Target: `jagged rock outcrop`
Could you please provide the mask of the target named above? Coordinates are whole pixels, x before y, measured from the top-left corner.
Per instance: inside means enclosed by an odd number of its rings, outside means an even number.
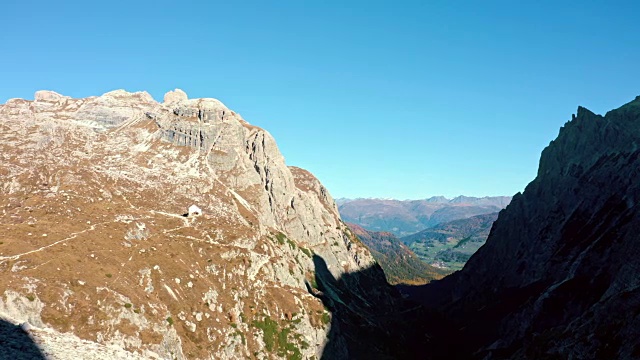
[[[538,174],[521,195],[517,194],[495,223],[486,244],[470,259],[463,270],[439,282],[430,284],[413,292],[415,298],[446,314],[456,330],[447,337],[454,340],[451,348],[461,350],[460,356],[483,358],[530,358],[621,359],[640,358],[640,346],[637,341],[640,331],[640,244],[637,233],[640,228],[640,148],[640,96],[633,101],[600,117],[581,106],[577,115],[561,129],[559,135],[542,153]]]
[[[216,99],[190,99],[180,89],[168,93],[161,105],[147,93],[116,90],[97,97],[74,99],[49,91],[37,91],[34,101],[12,99],[0,107],[0,268],[4,275],[0,279],[0,316],[15,323],[30,322],[34,334],[50,334],[41,338],[53,359],[65,357],[54,344],[91,343],[98,353],[108,347],[146,358],[320,358],[329,328],[330,314],[308,288],[315,276],[314,256],[323,260],[334,278],[374,266],[374,260],[363,245],[351,237],[339,216],[335,202],[318,180],[305,170],[287,167],[270,133],[251,125]],[[184,211],[193,203],[202,209],[203,216],[183,217]],[[387,286],[378,267],[370,278],[380,277],[381,286]]]
[[[175,90],[167,92],[164,96],[164,103],[167,104],[179,102],[188,100],[188,96],[187,95],[183,90],[179,89],[175,89]]]

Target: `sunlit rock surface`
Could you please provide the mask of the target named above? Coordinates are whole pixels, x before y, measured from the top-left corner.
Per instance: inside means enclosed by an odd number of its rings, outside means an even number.
[[[34,101],[12,99],[0,107],[0,272],[0,317],[14,324],[27,323],[49,358],[68,359],[71,345],[81,358],[209,358],[222,359],[287,357],[319,358],[327,341],[331,316],[320,300],[311,294],[308,284],[315,283],[314,255],[323,259],[333,277],[369,268],[374,262],[369,252],[347,232],[331,196],[315,177],[303,169],[287,167],[271,134],[248,123],[216,99],[191,99],[179,89],[168,93],[160,104],[147,93],[116,90],[97,97],[75,99],[49,91],[37,91]],[[191,204],[202,209],[202,216],[185,216]],[[383,273],[376,274],[384,285]]]

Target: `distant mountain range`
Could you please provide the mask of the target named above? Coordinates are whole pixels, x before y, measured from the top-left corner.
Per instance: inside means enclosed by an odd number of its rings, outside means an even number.
[[[442,278],[447,272],[429,265],[420,259],[399,239],[389,232],[377,232],[369,231],[358,225],[351,223],[346,223],[349,227],[358,238],[368,247],[374,258],[380,265],[384,271],[388,282],[393,285],[402,283],[407,284],[418,285],[427,283],[432,280]]]
[[[485,243],[493,223],[498,218],[498,212],[480,215],[464,219],[460,219],[440,224],[412,235],[401,238],[402,242],[408,246],[420,259],[431,265],[451,272],[462,269],[467,260]]]
[[[460,196],[452,199],[448,199],[442,196],[437,196],[426,199],[418,200],[370,199],[349,199],[343,198],[336,200],[341,216],[344,221],[357,224],[371,231],[388,231],[399,237],[404,237],[449,221],[473,217],[473,216],[494,213],[499,211],[508,205],[511,200],[511,196],[475,197]]]

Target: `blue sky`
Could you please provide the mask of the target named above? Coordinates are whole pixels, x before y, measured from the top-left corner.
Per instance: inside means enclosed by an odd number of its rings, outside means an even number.
[[[0,12],[0,104],[13,97],[32,99],[34,91],[47,88],[73,97],[95,96],[114,89],[146,90],[159,101],[167,90],[180,87],[192,97],[216,97],[253,124],[272,132],[288,164],[310,169],[336,197],[366,197],[423,198],[435,195],[510,195],[522,190],[535,176],[541,150],[557,135],[559,129],[581,105],[601,114],[640,95],[639,6],[631,2],[543,1],[522,5],[512,1],[280,1],[276,2],[156,1],[7,1]]]

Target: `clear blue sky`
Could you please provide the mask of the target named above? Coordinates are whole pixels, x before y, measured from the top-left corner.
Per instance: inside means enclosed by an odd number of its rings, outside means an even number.
[[[26,1],[4,0],[0,13],[0,104],[13,97],[32,99],[36,89],[49,89],[75,97],[84,97],[122,88],[131,91],[147,90],[159,101],[167,90],[180,87],[192,97],[214,97],[274,135],[288,163],[309,169],[327,186],[334,197],[375,197],[422,198],[434,195],[510,195],[522,190],[535,175],[540,153],[580,104],[600,114],[619,106],[640,94],[640,7],[633,2],[593,1],[538,1],[523,5],[513,1],[276,1],[98,1]]]

